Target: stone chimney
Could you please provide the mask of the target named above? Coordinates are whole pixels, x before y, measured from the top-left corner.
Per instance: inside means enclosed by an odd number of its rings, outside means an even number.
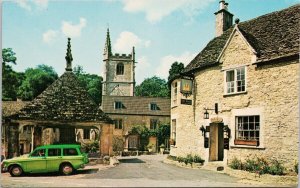
[[[232,26],[233,20],[233,14],[231,14],[228,10],[228,3],[225,2],[225,0],[220,0],[219,3],[219,10],[213,14],[217,15],[216,16],[216,35],[217,37],[223,34],[224,30],[225,31]]]

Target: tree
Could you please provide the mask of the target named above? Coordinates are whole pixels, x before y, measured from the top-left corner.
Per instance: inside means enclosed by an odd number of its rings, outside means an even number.
[[[16,63],[17,58],[16,58],[15,54],[11,48],[5,48],[3,49],[2,50],[2,60],[3,58],[2,65],[2,100],[16,100],[17,98],[17,89],[21,84],[21,83],[24,78],[24,73],[19,73],[14,71],[9,63],[13,64],[17,64]]]
[[[25,78],[18,90],[18,96],[23,100],[31,100],[38,96],[41,93],[59,77],[53,68],[53,67],[45,65],[39,65],[35,68],[29,68],[25,70]]]
[[[173,78],[180,73],[181,73],[184,68],[184,64],[180,62],[178,63],[177,61],[172,64],[170,70],[169,68],[169,72],[168,81],[169,81]]]
[[[101,104],[102,96],[102,85],[101,83],[103,79],[102,78],[102,77],[95,74],[89,74],[84,72],[82,66],[78,66],[80,65],[76,66],[73,69],[74,74],[76,75],[79,80],[81,84],[86,90],[92,98],[97,104]]]
[[[140,85],[136,86],[135,90],[136,92],[136,96],[142,96],[159,97],[170,97],[170,92],[168,88],[167,84],[165,80],[160,78],[156,76],[153,76],[155,77],[145,79]]]

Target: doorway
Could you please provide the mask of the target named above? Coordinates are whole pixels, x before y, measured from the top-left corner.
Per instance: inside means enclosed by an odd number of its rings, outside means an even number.
[[[210,132],[209,136],[210,140],[209,149],[209,161],[223,161],[224,155],[224,124],[222,123],[210,123]]]

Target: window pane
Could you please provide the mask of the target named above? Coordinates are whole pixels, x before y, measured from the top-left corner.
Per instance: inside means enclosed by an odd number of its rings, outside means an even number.
[[[74,148],[65,148],[67,149],[63,149],[63,155],[66,156],[74,156],[78,155],[77,150]]]
[[[57,149],[59,148],[55,149],[48,149],[48,156],[61,156],[61,149]]]
[[[226,82],[229,82],[234,81],[234,70],[230,70],[232,71],[227,71],[226,74]]]
[[[259,141],[259,131],[260,121],[256,122],[256,120],[259,120],[259,116],[241,116],[236,118],[236,124],[237,130],[236,134],[236,139],[247,140],[255,140]]]

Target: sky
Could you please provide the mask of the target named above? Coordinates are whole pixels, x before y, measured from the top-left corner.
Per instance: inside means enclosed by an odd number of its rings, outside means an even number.
[[[29,68],[33,68],[40,64],[51,65],[60,76],[65,71],[66,63],[65,59],[67,44],[67,37],[71,38],[73,61],[73,66],[80,65],[86,73],[95,74],[102,76],[103,68],[103,52],[107,28],[109,28],[113,53],[131,53],[132,46],[135,46],[136,58],[136,81],[138,85],[146,78],[157,76],[166,80],[172,63],[176,61],[182,62],[186,65],[205,47],[207,43],[215,37],[215,13],[219,8],[219,0],[64,0],[13,0],[7,1],[3,0],[2,5],[2,48],[12,48],[17,58],[17,64],[12,66],[15,71],[22,72]],[[228,10],[235,15],[233,19],[239,18],[241,22],[275,11],[283,9],[296,4],[300,0],[226,0],[229,4]]]

